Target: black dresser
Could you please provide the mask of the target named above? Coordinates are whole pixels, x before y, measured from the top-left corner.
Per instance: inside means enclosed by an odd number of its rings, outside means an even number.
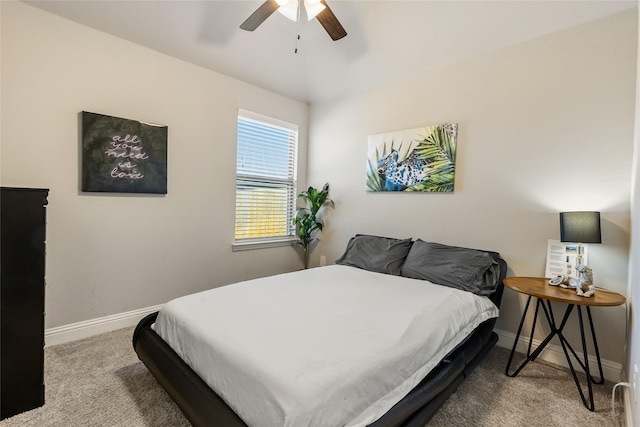
[[[1,234],[0,249],[1,266],[0,289],[0,378],[0,420],[14,415],[44,405],[44,330],[46,210],[48,190],[43,189],[10,188],[2,187],[0,191],[0,230]]]

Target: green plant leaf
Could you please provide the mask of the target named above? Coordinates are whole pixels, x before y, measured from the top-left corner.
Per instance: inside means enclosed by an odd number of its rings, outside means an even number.
[[[311,186],[305,191],[298,194],[298,198],[304,200],[306,206],[297,209],[296,217],[291,221],[296,227],[296,233],[299,242],[303,247],[306,254],[310,244],[318,239],[316,236],[318,232],[322,231],[324,227],[324,223],[321,217],[323,208],[329,206],[333,207],[334,203],[329,197],[329,185],[327,182],[320,191]]]

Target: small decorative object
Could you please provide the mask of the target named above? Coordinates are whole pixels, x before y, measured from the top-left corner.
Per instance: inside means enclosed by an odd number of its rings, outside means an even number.
[[[576,291],[577,296],[590,297],[595,294],[595,286],[593,283],[593,279],[592,270],[588,266],[584,265],[580,265],[575,268],[578,270],[580,276]]]
[[[453,192],[454,184],[457,135],[458,126],[455,122],[421,128],[369,136],[368,143],[368,163],[366,189],[371,192],[390,191],[415,192]]]
[[[560,286],[558,287],[565,288],[570,287],[571,278],[565,275],[558,275],[548,281],[549,285],[556,286]]]
[[[89,192],[148,193],[167,194],[167,126],[157,125],[139,121],[126,119],[82,111],[82,191]]]
[[[316,236],[318,232],[323,230],[324,223],[321,217],[321,210],[326,206],[334,206],[333,201],[328,198],[329,192],[329,185],[327,182],[321,190],[316,189],[310,186],[307,190],[300,193],[297,198],[304,199],[306,206],[298,209],[296,216],[293,220],[293,224],[296,225],[296,233],[299,239],[296,243],[300,244],[303,249],[303,253],[304,269],[308,268],[309,257],[312,243],[318,240]]]

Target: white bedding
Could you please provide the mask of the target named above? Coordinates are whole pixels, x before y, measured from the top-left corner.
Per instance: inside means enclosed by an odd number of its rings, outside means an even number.
[[[153,328],[220,397],[250,426],[365,426],[379,418],[401,399],[450,351],[483,321],[498,315],[498,309],[488,298],[419,280],[370,272],[352,267],[334,265],[238,283],[179,298],[166,304],[159,314]]]

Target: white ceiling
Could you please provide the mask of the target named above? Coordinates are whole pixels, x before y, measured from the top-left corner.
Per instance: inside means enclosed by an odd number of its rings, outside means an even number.
[[[164,53],[291,97],[312,103],[327,100],[360,91],[414,74],[606,16],[638,5],[636,1],[564,1],[402,1],[326,0],[348,34],[343,40],[332,41],[316,20],[297,24],[274,12],[254,33],[241,30],[238,26],[264,1],[242,0],[159,0],[129,1],[119,0],[25,1],[30,4],[77,22]],[[298,28],[301,38],[298,44],[298,53],[294,53]]]

